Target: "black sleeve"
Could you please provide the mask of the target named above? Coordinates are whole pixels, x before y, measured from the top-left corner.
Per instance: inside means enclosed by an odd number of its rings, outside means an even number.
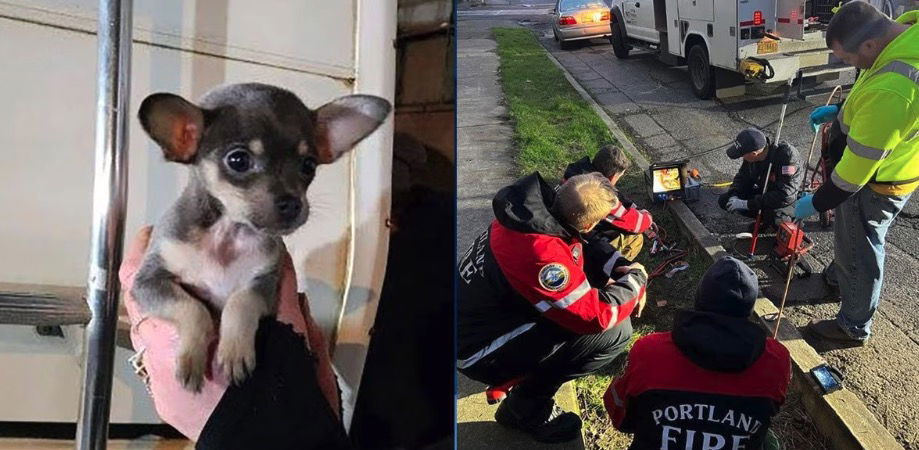
[[[619,266],[631,264],[631,262],[622,256],[610,243],[607,237],[600,233],[596,233],[584,244],[584,271],[590,285],[595,288],[604,288],[611,277],[610,276],[614,269]]]
[[[241,384],[229,386],[206,422],[196,444],[196,450],[242,450],[258,448],[283,449],[349,449],[353,448],[339,419],[331,408],[319,387],[316,371],[317,360],[305,347],[303,336],[296,333],[291,326],[277,322],[274,318],[263,318],[260,323],[256,336],[256,366],[251,375]]]
[[[814,194],[813,197],[813,206],[817,211],[822,212],[833,209],[854,194],[854,193],[843,190],[838,187],[830,180],[826,180]]]
[[[610,283],[599,289],[599,296],[601,300],[613,305],[621,306],[634,301],[638,299],[641,287],[646,286],[647,282],[647,275],[637,268],[629,270],[626,274],[616,274],[616,278],[609,277],[615,281]]]
[[[757,180],[751,175],[751,171],[748,162],[744,161],[734,178],[728,192],[732,194],[731,196],[738,195],[743,195],[753,190]]]
[[[772,172],[775,176],[774,180],[769,182],[770,186],[764,195],[756,195],[748,201],[749,210],[770,209],[779,209],[793,204],[797,199],[797,194],[803,175],[803,171],[797,150],[789,144],[782,142],[774,149],[777,153],[772,165]]]
[[[635,204],[626,194],[620,191],[618,193],[617,191],[617,196],[621,204],[626,208],[632,208]]]
[[[569,179],[574,176],[595,172],[595,170],[593,167],[589,158],[585,156],[579,160],[569,164],[566,168],[563,177],[565,180]]]

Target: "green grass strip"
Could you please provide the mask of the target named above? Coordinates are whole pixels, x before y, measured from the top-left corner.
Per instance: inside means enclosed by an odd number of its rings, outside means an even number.
[[[521,28],[494,28],[493,32],[497,41],[500,60],[500,76],[505,96],[515,128],[515,139],[518,150],[517,167],[519,174],[523,175],[538,171],[547,179],[560,178],[566,165],[584,156],[592,155],[603,145],[616,142],[603,122],[570,84],[560,69],[551,61],[531,31]]]

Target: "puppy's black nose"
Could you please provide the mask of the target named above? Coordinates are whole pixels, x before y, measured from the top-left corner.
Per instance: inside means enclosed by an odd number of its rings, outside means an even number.
[[[276,199],[275,204],[278,214],[282,220],[289,221],[296,219],[299,215],[302,209],[302,201],[294,196],[288,195],[282,195]]]

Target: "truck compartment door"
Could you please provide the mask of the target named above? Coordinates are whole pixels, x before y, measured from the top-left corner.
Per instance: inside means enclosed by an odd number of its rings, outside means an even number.
[[[714,20],[714,0],[679,0],[678,4],[679,12],[679,16],[681,20],[698,20],[710,22]]]
[[[778,36],[785,39],[803,39],[804,35],[805,9],[805,0],[776,0],[776,20],[775,31]]]

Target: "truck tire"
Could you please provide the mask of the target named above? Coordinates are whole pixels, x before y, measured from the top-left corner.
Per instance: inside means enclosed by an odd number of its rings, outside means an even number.
[[[690,48],[687,58],[687,62],[690,78],[691,87],[695,95],[701,99],[709,99],[714,95],[715,87],[715,70],[710,64],[708,52],[704,44],[698,42]]]
[[[626,59],[629,55],[629,45],[623,40],[624,32],[619,23],[614,21],[615,22],[611,22],[611,33],[609,37],[609,40],[612,46],[615,56],[620,59]]]

